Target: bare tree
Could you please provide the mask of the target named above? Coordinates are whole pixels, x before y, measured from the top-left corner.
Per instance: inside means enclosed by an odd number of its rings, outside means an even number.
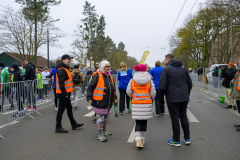
[[[50,33],[49,37],[49,41],[50,45],[57,46],[56,42],[58,42],[59,38],[66,36],[58,31],[62,31],[57,27],[55,27],[53,23],[48,23],[51,22],[51,18],[49,16],[45,16],[42,20],[38,22],[38,32],[37,45],[35,45],[34,30],[34,23],[31,21],[26,19],[21,9],[17,11],[16,11],[9,7],[7,7],[4,11],[4,13],[0,15],[0,29],[2,32],[0,35],[1,39],[0,40],[0,49],[11,52],[16,53],[18,53],[19,58],[21,59],[25,58],[34,63],[36,59],[37,55],[35,53],[35,46],[39,49],[44,46],[48,42],[47,37],[47,26],[48,28]],[[38,54],[39,56],[39,51]]]

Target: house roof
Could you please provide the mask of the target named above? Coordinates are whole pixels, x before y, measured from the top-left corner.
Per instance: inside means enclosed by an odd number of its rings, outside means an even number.
[[[42,67],[40,68],[45,67],[48,65],[48,60],[45,58],[41,56],[37,56],[37,67]],[[3,54],[4,53],[9,56],[20,62],[23,60],[21,59],[19,54],[16,53],[4,52],[0,54]],[[54,65],[55,63],[51,61],[49,61],[50,68],[52,65],[51,66],[52,62]],[[31,55],[30,56],[31,58]]]

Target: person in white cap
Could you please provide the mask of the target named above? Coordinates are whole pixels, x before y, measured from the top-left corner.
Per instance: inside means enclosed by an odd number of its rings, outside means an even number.
[[[112,134],[106,131],[106,127],[108,114],[110,111],[112,107],[113,103],[117,103],[117,99],[115,85],[114,81],[111,75],[110,74],[111,66],[109,62],[107,61],[104,61],[100,62],[100,67],[98,71],[93,74],[93,77],[88,87],[87,92],[87,101],[92,105],[97,117],[98,136],[98,140],[102,142],[106,142],[107,140],[108,139],[104,136],[111,136]]]

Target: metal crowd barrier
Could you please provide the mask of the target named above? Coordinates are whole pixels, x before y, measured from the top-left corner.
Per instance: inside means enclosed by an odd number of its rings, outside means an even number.
[[[225,87],[223,86],[222,86],[224,78],[216,77],[207,77],[209,78],[202,76],[204,75],[198,75],[195,73],[190,73],[190,76],[192,80],[193,85],[199,90],[213,97],[214,98],[219,99],[220,96],[226,97],[225,91]]]
[[[19,120],[28,116],[34,119],[33,114],[35,112],[41,115],[38,111],[39,110],[46,107],[47,107],[53,104],[46,105],[46,102],[47,103],[51,102],[51,98],[44,101],[43,99],[41,100],[36,99],[36,96],[38,92],[36,88],[37,81],[41,81],[39,80],[36,80],[32,81],[24,81],[5,83],[1,83],[1,88],[0,115],[0,129],[15,123]],[[48,83],[46,89],[47,93],[46,95],[52,96],[51,92],[52,90],[52,86],[50,85],[51,79],[44,79],[49,82]],[[3,138],[0,134],[0,138],[2,138],[3,140]]]

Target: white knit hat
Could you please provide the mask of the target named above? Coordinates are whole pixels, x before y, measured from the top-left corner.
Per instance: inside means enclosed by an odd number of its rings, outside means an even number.
[[[111,62],[105,61],[101,61],[99,67],[100,71],[103,73],[105,73],[105,69],[103,69],[107,66],[111,66],[110,63]]]

